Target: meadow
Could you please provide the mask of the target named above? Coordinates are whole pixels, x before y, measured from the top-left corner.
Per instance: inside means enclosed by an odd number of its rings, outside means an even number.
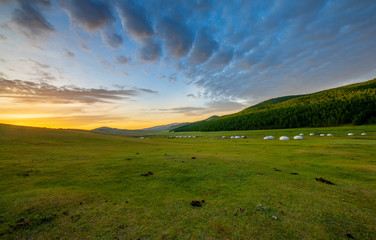
[[[376,239],[376,125],[347,126],[332,128],[267,130],[228,132],[162,133],[150,134],[143,139],[138,137],[120,136],[75,130],[59,130],[0,125],[0,239]],[[300,133],[305,133],[304,140],[278,141],[278,137],[284,135],[291,137]],[[310,132],[333,133],[334,137],[308,136]],[[247,139],[217,139],[221,136],[247,135]],[[174,135],[199,136],[195,138],[167,139]],[[262,140],[265,135],[275,135],[276,140]],[[322,178],[335,184],[331,185],[316,180]],[[191,205],[191,201],[200,201],[201,207]],[[347,132],[353,132],[356,136],[347,136]],[[360,136],[360,132],[366,132],[368,136]]]

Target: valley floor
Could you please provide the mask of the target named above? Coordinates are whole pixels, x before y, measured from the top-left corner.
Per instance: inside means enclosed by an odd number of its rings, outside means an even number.
[[[376,125],[335,128],[196,133],[165,133],[147,136],[143,139],[136,137],[117,136],[80,131],[42,129],[0,125],[0,239],[317,239],[376,239]],[[304,140],[278,141],[278,137],[284,135],[291,137],[304,132]],[[245,135],[248,139],[217,139],[221,136]],[[309,132],[332,133],[334,137],[309,136]],[[195,138],[167,139],[174,135],[199,136]],[[276,140],[262,140],[265,135],[274,135]],[[200,201],[202,206],[191,206],[191,201]],[[353,132],[355,136],[347,136],[347,132]],[[366,132],[368,136],[361,136],[360,132]],[[330,181],[333,185],[315,178]]]

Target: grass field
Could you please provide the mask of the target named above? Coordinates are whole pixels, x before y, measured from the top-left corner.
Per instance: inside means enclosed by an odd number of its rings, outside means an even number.
[[[370,126],[311,129],[298,129],[258,131],[196,133],[162,133],[142,139],[70,130],[56,130],[0,125],[0,238],[5,239],[353,239],[376,239],[376,125]],[[291,137],[302,132],[305,140],[280,141],[276,140],[263,140],[264,135],[285,136]],[[248,139],[216,139],[222,135],[246,135]],[[334,137],[307,136],[311,132],[333,133]],[[171,135],[195,135],[199,138],[166,139]],[[190,206],[192,200],[204,201],[202,207]],[[335,184],[331,185],[314,180],[321,177]],[[356,136],[347,136],[347,132],[353,132]],[[368,136],[360,136],[360,132],[367,132]],[[140,176],[149,172],[154,175]]]

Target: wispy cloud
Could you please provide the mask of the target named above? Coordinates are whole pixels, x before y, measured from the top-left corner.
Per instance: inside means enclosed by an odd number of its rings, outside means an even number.
[[[152,27],[151,22],[147,17],[145,9],[140,5],[132,0],[127,0],[119,2],[118,7],[119,12],[123,27],[127,30],[130,35],[137,39],[148,39],[152,37],[154,33],[153,27]]]
[[[74,58],[75,56],[75,54],[68,49],[67,48],[63,48],[63,50],[67,57],[68,56],[70,58]]]
[[[112,90],[89,88],[81,88],[73,86],[63,86],[59,87],[45,83],[37,83],[29,81],[15,80],[8,80],[0,77],[0,97],[13,99],[13,101],[27,103],[33,102],[56,103],[65,103],[78,102],[90,104],[90,103],[105,102],[109,102],[121,100],[128,100],[132,97],[138,96],[144,93],[155,94],[158,92],[148,89],[138,89],[136,88],[132,89]]]
[[[7,40],[7,37],[1,34],[0,35],[0,40],[3,41]]]
[[[156,111],[177,114],[181,114],[187,116],[203,116],[207,114],[215,114],[221,112],[235,112],[243,109],[248,106],[237,102],[221,101],[210,101],[212,102],[207,102],[204,107],[180,107],[174,108],[156,109]],[[193,93],[188,95],[192,95],[188,97],[194,97]]]
[[[102,33],[102,37],[104,42],[110,47],[113,49],[117,49],[123,45],[123,39],[119,34],[109,31],[105,31],[107,32]]]
[[[112,24],[116,20],[112,12],[110,5],[105,2],[100,1],[84,0],[77,1],[75,0],[58,0],[59,5],[65,9],[69,15],[72,23],[77,24],[84,28],[86,30],[90,32],[100,29],[106,26]]]
[[[120,65],[127,65],[130,61],[131,60],[130,57],[125,56],[121,55],[117,56],[116,55],[115,62],[116,63]]]
[[[49,1],[35,1],[34,3],[27,1],[19,1],[19,7],[14,10],[12,14],[12,22],[14,22],[25,36],[32,39],[41,37],[42,36],[47,36],[55,31],[55,29],[50,22],[46,20],[46,19],[39,9],[39,5],[41,4],[44,6],[50,6]]]

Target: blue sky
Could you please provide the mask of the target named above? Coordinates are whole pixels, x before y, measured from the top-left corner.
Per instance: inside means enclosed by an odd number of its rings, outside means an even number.
[[[119,0],[107,1],[83,0],[0,0],[0,122],[37,126],[54,127],[91,128],[105,126],[134,129],[162,124],[199,120],[215,114],[221,115],[235,112],[264,100],[280,96],[307,93],[371,79],[376,76],[376,2],[372,0],[331,0],[229,1],[211,1],[207,0],[187,1],[166,0],[154,1]]]

